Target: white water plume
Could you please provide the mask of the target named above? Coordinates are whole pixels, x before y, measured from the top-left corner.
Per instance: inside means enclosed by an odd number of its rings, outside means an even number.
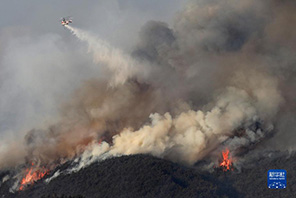
[[[125,53],[119,49],[113,47],[108,43],[106,41],[102,40],[88,32],[83,30],[66,25],[65,27],[69,29],[74,35],[82,41],[87,42],[89,48],[89,52],[93,53],[93,59],[94,63],[98,64],[102,64],[106,65],[113,74],[114,75],[111,80],[110,85],[115,86],[119,84],[123,84],[126,80],[134,75],[139,72],[140,68],[143,69],[140,63],[136,61],[129,55]]]

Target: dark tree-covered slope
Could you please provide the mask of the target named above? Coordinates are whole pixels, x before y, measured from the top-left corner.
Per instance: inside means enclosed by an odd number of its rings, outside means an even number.
[[[15,194],[8,193],[9,181],[0,186],[0,197],[69,197],[111,197],[109,198],[122,197],[188,197],[214,198],[216,197],[229,198],[236,197],[247,198],[284,197],[289,198],[296,197],[296,160],[295,156],[286,157],[288,155],[281,154],[276,157],[268,157],[264,155],[244,168],[239,171],[224,172],[220,169],[216,169],[213,173],[206,172],[202,172],[196,167],[188,167],[165,160],[146,155],[134,155],[111,158],[101,162],[95,163],[77,172],[69,174],[62,174],[47,184],[42,180],[29,187],[25,190]],[[270,169],[286,169],[288,176],[288,184],[287,189],[277,190],[272,190],[267,188],[267,171]],[[70,163],[66,163],[57,169],[64,170],[69,167]]]

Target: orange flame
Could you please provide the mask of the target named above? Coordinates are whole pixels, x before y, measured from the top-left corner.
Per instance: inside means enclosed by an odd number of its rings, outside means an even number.
[[[32,184],[36,181],[42,178],[49,173],[49,170],[48,170],[44,168],[39,169],[35,170],[34,170],[35,168],[33,166],[34,164],[32,163],[32,167],[27,169],[26,170],[26,174],[21,181],[20,185],[19,190],[23,190],[26,186]]]
[[[232,161],[230,157],[229,156],[229,150],[227,149],[224,151],[222,151],[223,160],[220,164],[220,168],[221,167],[223,168],[223,172],[224,171],[232,170]]]

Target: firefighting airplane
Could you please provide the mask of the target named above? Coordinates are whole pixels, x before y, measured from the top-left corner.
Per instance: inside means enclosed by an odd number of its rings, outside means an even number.
[[[64,26],[70,24],[68,23],[72,23],[72,17],[65,17],[61,18],[61,25]]]

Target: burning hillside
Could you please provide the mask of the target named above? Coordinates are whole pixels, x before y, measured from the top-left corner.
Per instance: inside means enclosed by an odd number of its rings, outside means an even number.
[[[229,153],[229,150],[227,149],[224,151],[222,151],[222,155],[223,157],[222,162],[218,165],[223,168],[223,171],[226,171],[233,170],[232,165],[233,167],[233,163]]]
[[[82,82],[77,82],[71,91],[65,90],[66,99],[56,104],[57,112],[48,122],[38,119],[38,126],[25,132],[16,132],[17,137],[3,136],[0,152],[0,167],[3,172],[1,191],[5,194],[27,197],[58,194],[92,197],[94,193],[102,193],[114,198],[124,191],[124,196],[132,196],[154,197],[158,195],[191,197],[198,196],[225,197],[247,196],[239,185],[246,172],[265,178],[265,168],[273,168],[280,165],[265,156],[264,161],[257,164],[263,167],[255,173],[246,168],[246,163],[259,152],[264,152],[267,148],[280,149],[291,149],[282,143],[281,134],[291,131],[295,109],[295,89],[294,66],[296,62],[294,54],[296,49],[294,21],[296,5],[294,1],[266,0],[261,1],[249,0],[229,0],[197,1],[193,0],[177,16],[173,26],[157,21],[149,21],[140,29],[139,40],[131,53],[115,47],[95,34],[85,30],[66,25],[64,30],[71,31],[76,46],[81,46],[78,51],[92,64],[101,69],[99,75],[91,75]],[[288,168],[293,162],[294,157],[285,161]],[[38,101],[34,106],[42,106],[42,101]],[[109,193],[108,188],[114,186],[113,191]],[[40,50],[49,54],[52,50]],[[35,60],[49,60],[43,57]],[[218,178],[220,182],[215,182],[213,178]],[[158,170],[156,164],[163,168]],[[50,42],[55,46],[58,42]]]
[[[250,161],[245,162],[249,168],[244,168],[239,172],[235,171],[225,172],[217,167],[214,172],[200,171],[198,167],[189,167],[173,163],[169,161],[145,155],[126,156],[108,159],[104,161],[94,163],[88,167],[74,173],[69,174],[65,170],[69,169],[71,163],[67,163],[57,168],[53,172],[59,171],[59,176],[55,177],[48,183],[48,179],[53,177],[54,173],[50,174],[43,179],[23,190],[16,193],[9,193],[9,181],[0,186],[0,192],[3,197],[20,197],[24,198],[29,197],[218,197],[243,197],[247,198],[256,197],[260,198],[274,196],[275,191],[269,190],[266,185],[266,174],[268,169],[280,167],[285,167],[289,175],[289,185],[286,190],[276,192],[278,196],[285,197],[293,197],[296,189],[294,184],[296,172],[294,168],[296,164],[296,159],[294,153],[290,156],[286,153],[268,152],[269,157],[264,157],[268,153],[262,153],[251,160],[257,160],[256,164]]]
[[[26,169],[24,177],[21,180],[20,184],[19,191],[23,190],[28,186],[33,184],[37,181],[41,179],[48,174],[49,174],[49,170],[44,168],[34,168],[34,164],[33,162],[31,167]]]

